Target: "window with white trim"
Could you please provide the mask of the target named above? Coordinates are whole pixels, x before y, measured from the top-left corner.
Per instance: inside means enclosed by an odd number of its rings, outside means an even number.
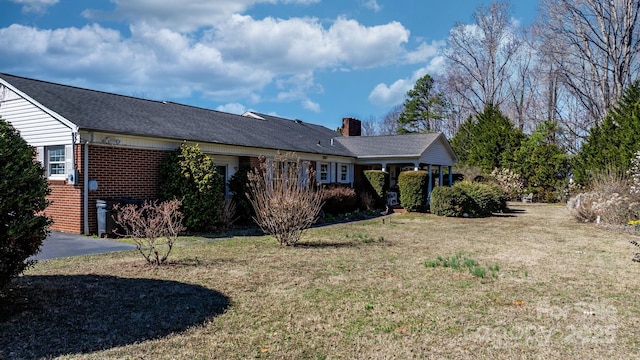
[[[349,182],[349,168],[348,164],[339,164],[339,182],[344,183]]]
[[[327,163],[320,163],[319,170],[319,181],[322,182],[328,182],[330,181],[329,176],[329,164]]]
[[[65,168],[66,159],[65,152],[65,148],[64,144],[59,146],[51,146],[45,147],[46,156],[45,160],[46,162],[47,176],[52,177],[59,177],[64,178],[66,173]]]

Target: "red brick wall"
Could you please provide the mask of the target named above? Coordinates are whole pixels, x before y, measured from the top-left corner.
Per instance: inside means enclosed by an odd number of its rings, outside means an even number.
[[[83,222],[82,215],[82,184],[78,185],[68,185],[66,181],[60,180],[49,181],[49,188],[52,190],[47,199],[51,202],[44,213],[54,221],[49,229],[53,230],[79,234],[83,231],[82,226]]]
[[[141,200],[154,200],[158,198],[158,178],[160,166],[168,152],[160,150],[137,149],[107,146],[89,145],[89,179],[95,179],[98,183],[98,190],[89,192],[89,227],[92,234],[97,233],[97,220],[96,199],[103,200],[129,198]]]
[[[74,233],[82,233],[83,229],[82,206],[82,194],[83,188],[82,175],[80,174],[76,185],[71,185],[65,180],[49,180],[50,195],[46,198],[51,202],[45,211],[46,215],[52,218],[53,222],[50,228],[52,230]],[[82,169],[81,165],[82,155],[82,145],[76,145],[74,151],[76,166],[78,169]]]

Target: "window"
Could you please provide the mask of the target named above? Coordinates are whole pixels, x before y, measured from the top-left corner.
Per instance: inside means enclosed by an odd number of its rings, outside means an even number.
[[[348,182],[348,165],[346,164],[340,164],[340,182]]]
[[[57,177],[64,177],[65,173],[65,146],[51,146],[46,148],[46,167],[48,176]]]
[[[325,163],[321,163],[320,166],[319,172],[319,176],[320,182],[329,182],[329,164]]]

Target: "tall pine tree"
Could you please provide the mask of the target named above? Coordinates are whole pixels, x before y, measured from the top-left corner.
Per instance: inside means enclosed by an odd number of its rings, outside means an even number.
[[[446,116],[447,105],[444,96],[435,87],[433,78],[428,73],[417,81],[413,89],[409,90],[404,104],[404,108],[398,119],[399,133],[409,133],[432,132],[439,131],[441,127],[440,123]]]

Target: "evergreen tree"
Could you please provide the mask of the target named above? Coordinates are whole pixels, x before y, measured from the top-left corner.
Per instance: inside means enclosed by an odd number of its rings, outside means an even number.
[[[607,168],[623,172],[629,168],[635,153],[640,150],[640,84],[637,80],[627,89],[622,97],[606,118],[601,125],[594,126],[576,158],[572,171],[577,182],[584,185],[589,181],[589,177],[593,172]]]
[[[552,122],[544,122],[537,127],[536,131],[522,141],[521,145],[516,151],[514,155],[514,161],[511,170],[519,174],[524,182],[524,186],[536,190],[538,197],[545,201],[557,201],[557,191],[561,189],[567,179],[569,168],[569,161],[565,151],[553,142],[558,129],[556,125]]]
[[[11,125],[0,118],[0,290],[7,285],[11,279],[24,271],[33,261],[25,261],[31,256],[38,252],[43,241],[47,236],[50,220],[42,213],[48,205],[46,198],[49,192],[48,184],[41,164],[36,160],[34,151]]]
[[[398,119],[399,133],[434,132],[440,129],[440,122],[445,118],[447,105],[443,94],[437,91],[435,87],[433,78],[428,73],[417,81],[413,89],[407,91],[407,98],[404,103],[404,108]]]
[[[470,117],[461,127],[452,140],[451,145],[462,163],[479,167],[488,174],[495,168],[509,167],[513,162],[513,157],[523,138],[522,132],[514,127],[511,121],[495,107],[489,104],[482,113],[476,115],[474,119]]]

